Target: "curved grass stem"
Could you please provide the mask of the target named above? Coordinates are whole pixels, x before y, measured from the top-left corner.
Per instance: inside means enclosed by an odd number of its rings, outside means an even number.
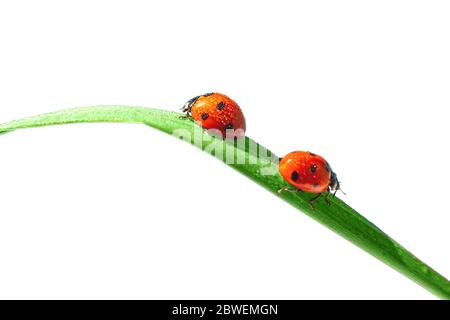
[[[184,119],[178,113],[141,107],[117,106],[97,106],[81,108],[69,109],[47,114],[40,115],[11,122],[0,125],[0,134],[4,134],[18,129],[75,123],[104,122],[141,123],[178,137],[204,150],[208,150],[218,158],[263,187],[276,196],[282,199],[351,242],[414,281],[439,297],[445,299],[450,299],[450,282],[444,277],[421,261],[377,227],[337,197],[330,199],[331,205],[326,205],[324,201],[317,202],[313,211],[309,203],[310,195],[305,193],[276,192],[287,185],[278,173],[277,157],[268,150],[248,137],[244,139],[235,141],[223,140],[209,135],[190,120]],[[202,139],[195,139],[200,135]]]

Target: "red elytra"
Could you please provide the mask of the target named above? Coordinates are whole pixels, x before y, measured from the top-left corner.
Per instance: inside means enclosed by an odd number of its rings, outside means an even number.
[[[333,192],[334,194],[340,189],[340,185],[336,175],[331,168],[327,161],[322,157],[313,153],[304,151],[295,151],[288,154],[280,160],[279,167],[279,171],[281,175],[287,182],[298,190],[307,192],[320,194],[324,192]]]
[[[245,118],[238,104],[226,95],[219,93],[210,93],[192,98],[185,104],[181,110],[188,116],[194,118],[192,119],[206,129],[213,129],[218,130],[223,137],[241,138],[245,135],[246,125]]]

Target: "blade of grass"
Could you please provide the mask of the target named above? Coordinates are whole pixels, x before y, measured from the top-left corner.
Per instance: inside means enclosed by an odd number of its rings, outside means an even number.
[[[262,156],[260,151],[266,151],[276,160],[275,155],[249,138],[239,141],[226,141],[208,135],[190,120],[182,119],[179,113],[141,107],[117,106],[97,106],[81,108],[69,109],[18,120],[0,125],[0,134],[4,134],[18,129],[75,123],[98,122],[116,122],[145,124],[169,134],[182,130],[189,134],[187,140],[203,150],[206,148],[215,150],[215,155],[225,162],[228,151],[234,152],[235,159],[245,159],[245,164],[227,163],[231,167],[245,175],[269,191],[364,250],[414,281],[439,297],[445,299],[450,299],[450,282],[445,278],[417,258],[373,224],[337,197],[331,200],[332,204],[328,206],[322,201],[316,202],[314,212],[307,201],[310,195],[303,193],[293,193],[285,192],[278,195],[277,190],[286,185],[284,181],[278,173],[276,162]],[[197,131],[204,137],[200,144],[196,144],[195,135]],[[267,175],[263,173],[268,170],[274,171],[275,175]]]

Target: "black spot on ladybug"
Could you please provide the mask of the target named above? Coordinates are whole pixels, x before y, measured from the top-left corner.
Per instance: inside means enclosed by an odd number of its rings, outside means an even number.
[[[317,166],[318,165],[315,164],[311,165],[310,169],[312,173],[315,173],[317,170]]]
[[[314,183],[313,186],[313,188],[317,188],[318,187],[318,183]]]
[[[223,110],[225,107],[225,106],[224,102],[219,102],[217,105],[217,109],[219,110]]]
[[[311,152],[307,152],[310,153],[308,154],[314,157],[317,155]]]
[[[293,171],[291,175],[291,176],[292,181],[297,181],[297,180],[299,177],[299,173],[297,171]]]
[[[233,129],[233,124],[229,123],[230,124],[227,124],[225,128],[226,130],[230,130]]]
[[[203,97],[207,97],[212,95],[215,93],[213,92],[209,92],[211,93],[207,93],[203,95]]]
[[[203,113],[202,116],[202,120],[207,120],[209,116],[208,113]]]

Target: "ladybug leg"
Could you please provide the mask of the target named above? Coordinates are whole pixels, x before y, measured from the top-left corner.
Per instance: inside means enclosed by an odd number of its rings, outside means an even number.
[[[289,188],[285,186],[282,187],[282,188],[278,190],[278,194],[280,194],[284,191],[290,192],[292,193],[301,192],[301,190],[299,189],[294,189],[294,190]]]
[[[192,107],[193,106],[189,105],[189,102],[185,104],[181,110],[184,114],[178,117],[180,118],[178,119],[185,120],[192,118],[192,112],[191,114]]]
[[[180,114],[179,119],[184,120],[190,119],[192,116],[191,112],[191,108],[190,107],[186,107],[186,104],[181,110],[183,113],[183,115],[181,115]]]
[[[320,192],[319,194],[310,199],[309,198],[309,202],[308,200],[309,204],[314,211],[317,209],[314,206],[314,202],[318,201],[316,200],[319,199],[322,194]]]
[[[328,191],[326,197],[325,196],[325,201],[328,206],[332,205],[331,204],[330,198],[331,192]],[[334,198],[335,194],[335,192],[333,195]]]
[[[184,120],[190,119],[191,117],[191,115],[186,113],[186,114],[181,115],[180,114],[179,119]]]

